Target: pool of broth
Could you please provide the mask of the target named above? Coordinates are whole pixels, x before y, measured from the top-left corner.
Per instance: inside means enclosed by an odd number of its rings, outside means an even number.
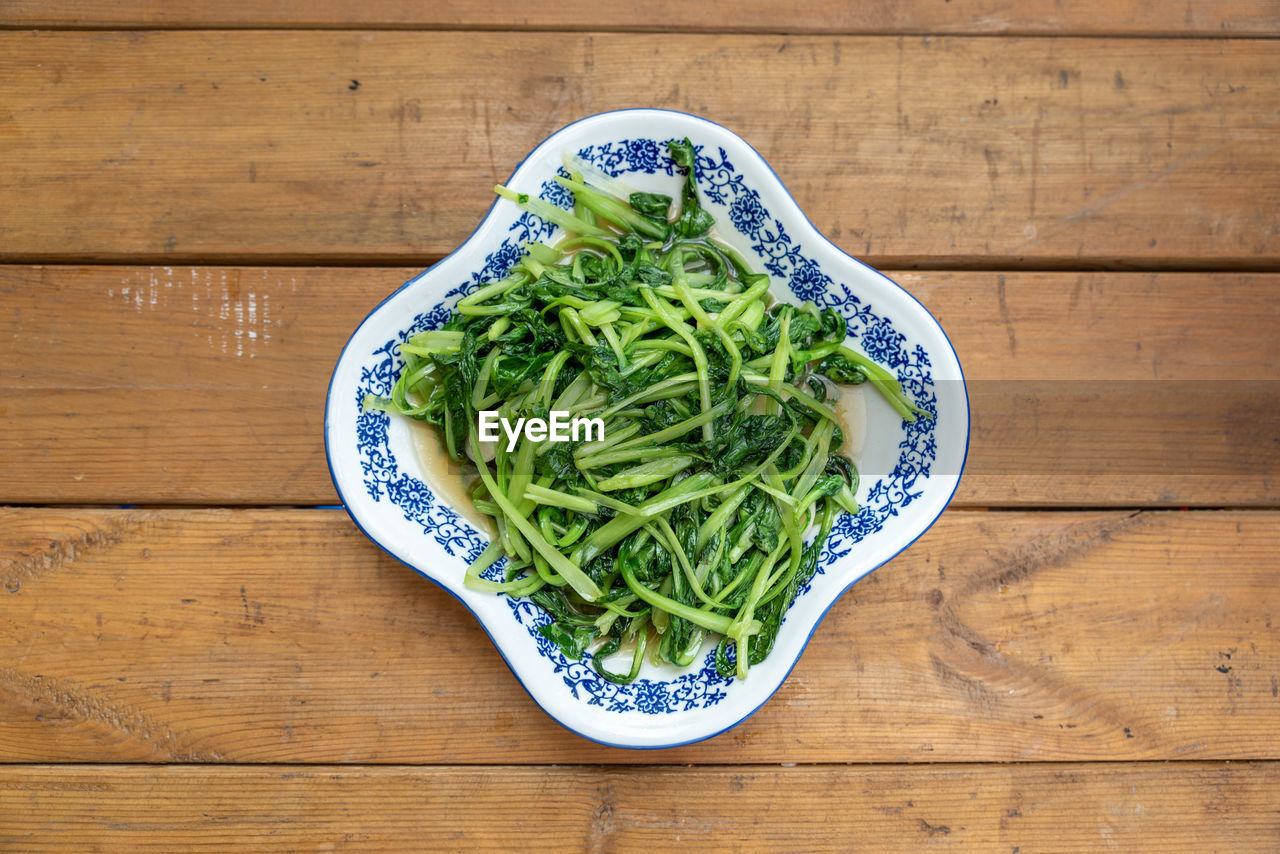
[[[839,451],[850,459],[856,467],[860,467],[866,439],[866,401],[865,396],[867,383],[854,386],[833,385],[834,390],[827,401],[836,414],[838,423],[844,435],[844,443]]]
[[[424,482],[442,501],[479,530],[491,538],[494,534],[493,519],[476,509],[471,499],[471,488],[479,473],[471,462],[459,463],[451,459],[446,451],[439,430],[426,422],[410,420],[411,438],[415,454],[421,469]]]

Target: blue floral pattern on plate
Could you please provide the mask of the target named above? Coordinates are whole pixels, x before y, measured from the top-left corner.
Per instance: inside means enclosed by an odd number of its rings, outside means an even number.
[[[724,148],[712,153],[698,147],[699,189],[706,200],[727,207],[730,226],[749,242],[772,277],[785,282],[797,299],[836,309],[846,320],[849,333],[868,356],[893,370],[909,396],[927,411],[936,412],[937,399],[929,356],[920,344],[913,345],[884,317],[825,272],[765,207],[759,194],[729,160]],[[398,335],[374,350],[362,364],[360,383],[352,403],[358,408],[357,443],[364,486],[371,499],[391,502],[451,556],[470,563],[486,546],[486,537],[433,495],[427,484],[398,468],[389,446],[389,415],[362,409],[365,394],[389,395],[400,365],[395,349],[406,336],[444,324],[458,299],[481,284],[503,276],[521,256],[525,242],[551,238],[556,228],[524,211],[510,225],[506,239],[468,279],[447,292],[444,302],[414,317]],[[665,680],[642,678],[626,686],[603,680],[586,659],[571,661],[537,630],[551,618],[528,600],[508,599],[514,620],[527,629],[542,656],[549,660],[573,696],[610,711],[657,715],[714,706],[727,696],[726,688],[733,680],[718,673],[709,652],[700,667]],[[856,543],[882,528],[887,520],[921,496],[937,452],[933,419],[921,419],[903,426],[897,463],[889,474],[872,482],[859,514],[838,518],[819,561],[818,573],[850,553]],[[675,167],[667,155],[665,141],[641,138],[614,141],[581,149],[577,155],[613,177],[629,173],[676,175]],[[539,196],[565,209],[573,203],[568,191],[550,179],[541,185]]]

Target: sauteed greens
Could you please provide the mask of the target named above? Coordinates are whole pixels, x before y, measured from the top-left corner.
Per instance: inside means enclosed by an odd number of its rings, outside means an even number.
[[[668,143],[672,160],[687,174],[678,203],[666,195],[637,192],[571,158],[561,183],[576,200],[571,211],[497,185],[496,193],[569,233],[553,246],[533,242],[505,276],[464,297],[443,328],[413,335],[399,348],[405,364],[389,398],[368,397],[364,405],[434,424],[453,460],[474,462],[479,474],[470,493],[476,508],[494,519],[496,537],[466,572],[468,587],[533,599],[553,620],[540,631],[574,661],[588,652],[604,678],[623,683],[636,679],[644,657],[689,666],[709,635],[717,635],[716,668],[741,677],[770,653],[788,607],[816,570],[819,553],[839,512],[856,513],[857,472],[841,451],[844,436],[829,400],[833,383],[872,383],[908,422],[925,413],[909,402],[893,374],[845,346],[846,324],[833,309],[770,303],[767,277],[710,234],[714,219],[698,202],[695,147],[687,140]],[[480,411],[496,411],[508,421],[560,412],[603,420],[603,437],[565,441],[480,442],[477,424]],[[616,673],[605,660],[628,647],[631,661]],[[499,580],[481,575],[505,557]]]

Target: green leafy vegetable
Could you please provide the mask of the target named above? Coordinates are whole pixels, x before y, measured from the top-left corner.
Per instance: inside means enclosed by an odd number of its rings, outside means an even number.
[[[714,220],[710,213],[701,208],[698,198],[696,176],[696,151],[689,139],[667,143],[670,155],[677,166],[686,170],[687,176],[682,191],[682,207],[681,214],[675,225],[676,233],[685,238],[696,237],[705,233],[714,225]]]
[[[555,246],[533,243],[508,274],[464,297],[443,329],[413,335],[399,348],[405,364],[388,398],[367,397],[364,405],[434,424],[452,458],[474,464],[479,478],[470,491],[477,508],[494,519],[494,541],[466,573],[472,588],[528,597],[552,618],[539,632],[575,661],[588,654],[603,677],[620,683],[636,679],[644,657],[688,666],[709,638],[718,635],[716,667],[741,677],[770,653],[790,603],[816,571],[818,556],[839,512],[856,513],[857,471],[840,450],[844,435],[830,406],[833,384],[872,383],[907,421],[929,414],[912,404],[891,372],[845,346],[846,324],[836,311],[768,303],[769,280],[709,233],[715,221],[698,201],[696,149],[688,139],[668,143],[673,163],[686,172],[677,212],[669,195],[626,191],[615,181],[594,178],[586,166],[559,180],[576,198],[572,212],[500,186],[497,193],[570,233]],[[561,411],[602,420],[603,434],[566,441],[479,442],[478,412],[495,411],[510,422]],[[492,580],[491,566],[506,559],[502,580]]]

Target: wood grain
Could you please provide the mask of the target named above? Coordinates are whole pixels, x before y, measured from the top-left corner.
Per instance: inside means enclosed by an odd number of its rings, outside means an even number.
[[[1280,613],[1280,516],[1273,512],[949,512],[910,550],[854,587],[833,608],[780,692],[742,726],[703,744],[649,753],[599,747],[558,727],[528,699],[468,612],[450,596],[384,555],[337,510],[103,510],[9,509],[0,511],[0,648],[9,650],[0,666],[0,762],[97,761],[421,763],[880,762],[1214,759],[1280,759],[1280,641],[1273,626]]]
[[[1280,88],[1280,6],[1274,0],[838,2],[643,3],[277,0],[10,0],[0,4],[0,252],[0,385],[0,501],[55,505],[0,509],[0,850],[644,850],[975,850],[1280,851],[1280,302]],[[645,753],[602,748],[561,729],[527,697],[463,605],[376,549],[338,508],[187,505],[329,504],[336,500],[324,462],[320,415],[331,368],[350,331],[391,289],[459,244],[490,206],[488,188],[549,132],[583,115],[626,106],[660,106],[704,115],[743,135],[769,160],[822,232],[899,280],[943,321],[965,367],[974,414],[968,469],[956,503],[995,510],[950,510],[928,534],[837,602],[781,691],[740,727],[702,744]]]
[[[707,116],[742,134],[770,161],[818,227],[846,249],[880,266],[941,265],[1272,267],[1280,263],[1280,163],[1274,139],[1280,119],[1280,54],[1269,41],[865,37],[457,32],[0,32],[0,258],[12,260],[226,260],[414,262],[440,257],[470,233],[492,201],[488,189],[551,131],[583,115],[633,105],[667,107]]]
[[[1156,765],[1120,763],[1112,765],[732,768],[343,768],[45,767],[0,769],[0,834],[24,852],[57,851],[88,845],[143,851],[256,849],[289,850],[429,850],[471,851],[552,850],[645,852],[675,844],[696,845],[698,850],[917,851],[939,847],[1007,851],[1075,850],[1271,852],[1280,841],[1280,820],[1275,811],[1280,769],[1273,763]]]
[[[55,5],[41,0],[13,0],[0,8],[0,25],[34,27],[306,27],[367,28],[372,27],[704,31],[716,32],[855,33],[1114,34],[1190,36],[1274,35],[1280,32],[1280,12],[1268,0],[1192,0],[1174,10],[1168,4],[1151,0],[1113,0],[1085,5],[1032,0],[1011,4],[997,0],[919,4],[851,3],[828,0],[806,3],[780,3],[763,0],[724,0],[710,5],[658,0],[641,5],[626,3],[588,3],[581,0],[529,0],[516,8],[499,0],[413,2],[409,0],[368,0],[359,4],[325,0],[301,3],[296,0],[184,0],[166,3],[155,0],[126,0],[106,4],[100,0],[66,0]]]
[[[324,457],[321,416],[330,373],[346,338],[368,311],[416,270],[410,268],[0,267],[0,339],[10,342],[0,373],[0,456],[23,464],[0,467],[0,500],[13,502],[330,504],[336,501]],[[1280,307],[1273,298],[1280,276],[1256,274],[898,273],[894,276],[933,311],[950,335],[966,371],[974,413],[970,458],[957,502],[971,505],[1273,505],[1278,499],[1280,416]]]

